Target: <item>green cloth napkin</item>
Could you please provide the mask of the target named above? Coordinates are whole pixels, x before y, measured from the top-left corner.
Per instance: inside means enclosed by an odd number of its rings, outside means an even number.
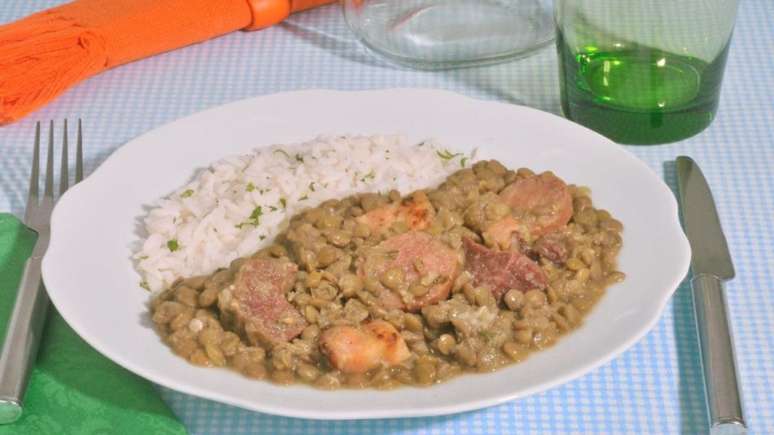
[[[84,435],[95,434],[142,434],[175,435],[187,433],[184,427],[174,416],[150,383],[120,367],[94,350],[75,333],[52,306],[50,309],[37,359],[24,400],[24,413],[18,421],[9,425],[0,425],[0,434],[31,435],[62,434]],[[0,332],[3,338],[24,264],[31,253],[36,235],[10,214],[0,214]]]

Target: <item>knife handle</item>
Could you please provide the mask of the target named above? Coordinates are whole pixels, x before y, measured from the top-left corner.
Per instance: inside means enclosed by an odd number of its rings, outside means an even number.
[[[746,433],[739,388],[731,333],[727,315],[726,302],[722,281],[714,275],[698,274],[691,280],[694,310],[699,339],[703,372],[711,428],[710,435],[733,435]]]

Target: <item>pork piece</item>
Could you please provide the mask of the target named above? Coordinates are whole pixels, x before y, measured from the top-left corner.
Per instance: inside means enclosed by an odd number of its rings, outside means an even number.
[[[547,285],[547,277],[538,264],[520,252],[508,251],[499,252],[474,242],[468,238],[463,238],[463,244],[465,251],[465,269],[473,275],[473,285],[489,288],[495,298],[499,301],[506,292],[511,289],[526,291],[532,289],[544,289]]]
[[[359,260],[358,273],[362,278],[385,282],[384,274],[390,271],[398,270],[402,276],[402,284],[393,289],[380,284],[381,291],[378,297],[380,305],[387,309],[400,309],[414,312],[426,305],[436,303],[447,298],[454,281],[459,273],[459,262],[456,252],[438,239],[426,233],[414,231],[391,237],[365,252]],[[418,295],[414,292],[418,286],[423,286],[425,292]]]
[[[526,227],[517,220],[511,216],[507,216],[488,226],[486,230],[482,233],[483,238],[489,243],[498,247],[503,250],[507,250],[513,248],[512,250],[519,250],[520,244],[520,240],[525,236]]]
[[[526,215],[521,220],[528,228],[530,236],[534,239],[559,229],[568,223],[573,214],[573,206],[572,197],[566,184],[551,172],[546,172],[517,180],[504,188],[500,193],[500,198],[516,212]]]
[[[237,272],[233,285],[223,291],[230,292],[230,296],[225,296],[220,304],[221,311],[232,316],[237,325],[242,326],[249,341],[253,344],[262,344],[272,346],[289,341],[298,336],[307,325],[306,321],[296,308],[289,303],[286,297],[287,292],[293,287],[298,269],[295,264],[285,259],[255,257],[246,261]]]
[[[432,221],[435,215],[435,211],[426,194],[422,191],[417,191],[409,198],[400,203],[391,203],[372,210],[357,218],[358,223],[366,224],[370,229],[372,233],[377,234],[385,231],[391,227],[395,222],[402,222],[406,224],[409,230],[421,230],[427,228]]]
[[[398,364],[411,356],[404,340],[394,326],[384,320],[374,320],[358,327],[350,326],[335,326],[326,330],[320,335],[320,351],[327,356],[332,366],[345,373],[364,373],[383,364],[390,366]]]
[[[554,232],[546,235],[537,240],[533,247],[534,252],[539,256],[557,264],[562,264],[568,259],[570,247],[566,235],[562,232]]]

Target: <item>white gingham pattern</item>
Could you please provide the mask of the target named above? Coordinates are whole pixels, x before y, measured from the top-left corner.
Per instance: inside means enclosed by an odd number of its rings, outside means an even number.
[[[89,172],[122,143],[148,130],[187,114],[246,97],[302,88],[365,89],[399,87],[426,87],[447,89],[480,98],[506,100],[558,113],[558,84],[555,55],[551,48],[517,62],[483,68],[431,73],[396,69],[374,58],[356,43],[344,24],[337,6],[330,6],[293,17],[284,24],[258,33],[238,33],[115,69],[78,86],[52,104],[17,124],[0,128],[0,209],[22,215],[34,120],[84,118]],[[774,188],[774,3],[770,0],[744,0],[741,7],[726,73],[719,115],[708,131],[678,144],[629,148],[675,186],[672,168],[667,164],[680,154],[692,155],[702,168],[712,186],[736,265],[737,277],[727,287],[744,393],[747,418],[753,434],[774,434]],[[163,396],[193,434],[432,434],[601,433],[702,434],[707,424],[689,289],[682,285],[653,331],[625,354],[580,379],[538,395],[480,411],[434,418],[341,422],[327,422],[282,418],[246,411],[162,389]],[[61,2],[56,0],[4,0],[0,6],[0,23]]]

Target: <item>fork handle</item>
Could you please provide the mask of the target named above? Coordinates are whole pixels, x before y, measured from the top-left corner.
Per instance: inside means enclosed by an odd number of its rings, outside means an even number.
[[[0,354],[0,424],[11,423],[19,418],[22,412],[22,401],[41,337],[49,302],[47,295],[41,281],[41,256],[34,254],[26,261],[24,271],[16,294],[16,298]]]

